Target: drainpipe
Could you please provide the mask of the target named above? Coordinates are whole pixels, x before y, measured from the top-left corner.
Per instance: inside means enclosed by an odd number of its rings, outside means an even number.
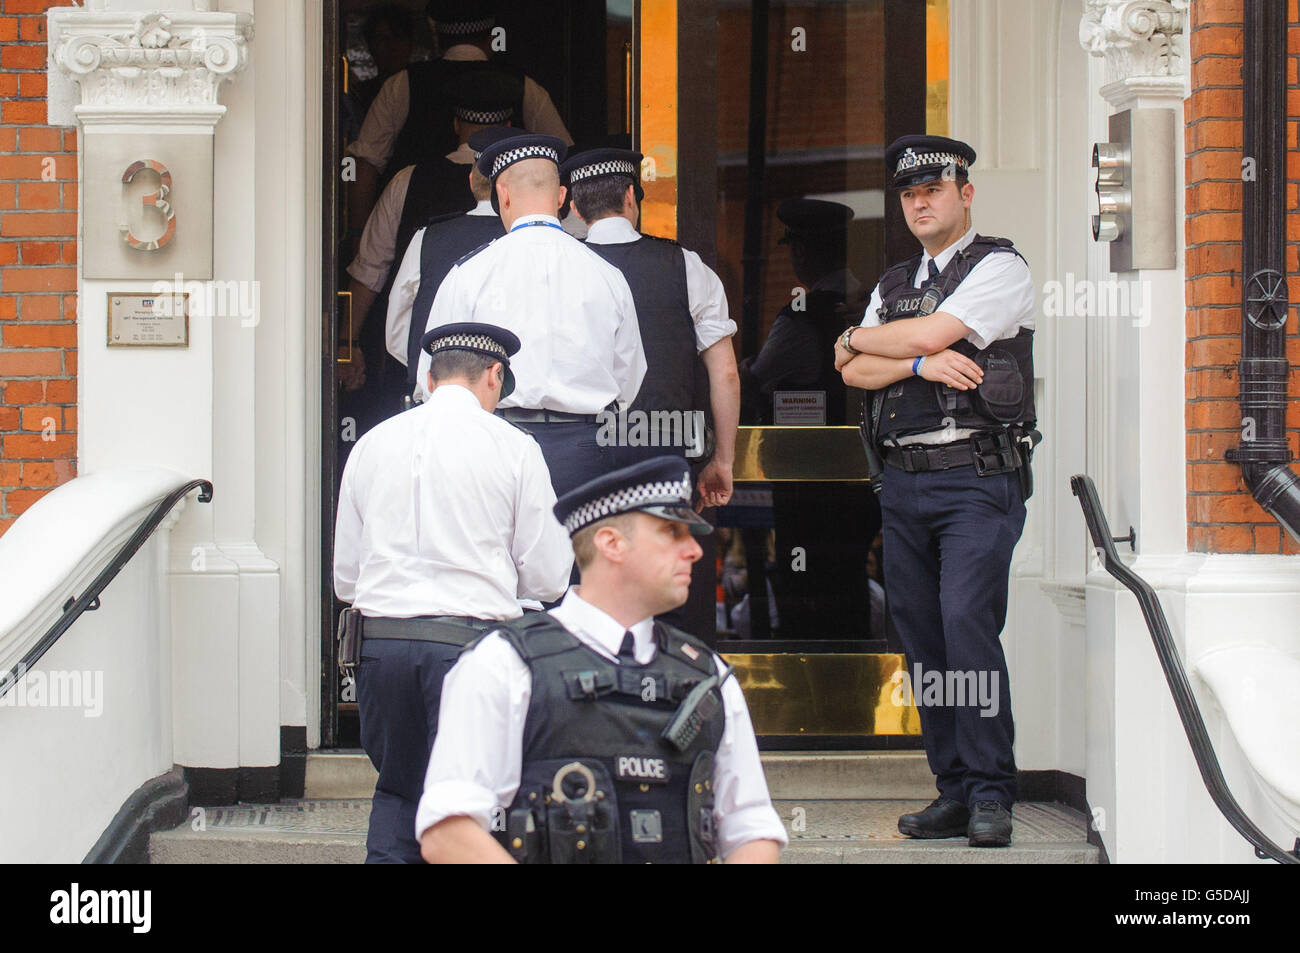
[[[1290,305],[1285,273],[1285,173],[1287,0],[1258,0],[1244,5],[1243,156],[1254,164],[1254,177],[1243,177],[1242,241],[1243,287],[1242,356],[1239,363],[1240,401],[1243,424],[1243,444],[1225,453],[1225,459],[1242,465],[1242,475],[1255,500],[1300,543],[1300,478],[1289,466],[1291,458],[1285,428],[1289,366],[1285,338]]]

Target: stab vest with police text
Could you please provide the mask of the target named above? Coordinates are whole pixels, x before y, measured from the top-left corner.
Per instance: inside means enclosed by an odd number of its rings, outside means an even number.
[[[407,346],[408,394],[414,387],[420,355],[420,342],[426,331],[426,324],[437,290],[453,266],[467,253],[505,234],[505,229],[499,217],[495,216],[461,214],[434,220],[429,223],[421,240],[420,281],[412,309]]]
[[[697,353],[694,324],[690,309],[684,255],[679,244],[670,240],[643,234],[637,241],[623,243],[588,243],[587,247],[619,269],[629,285],[636,311],[647,368],[640,390],[628,409],[648,411],[672,411],[709,410],[708,383],[702,360]]]
[[[523,71],[498,61],[460,60],[437,59],[409,64],[406,68],[410,93],[407,119],[396,139],[394,151],[385,168],[381,186],[404,166],[442,157],[456,149],[458,144],[453,125],[454,113],[451,105],[442,94],[442,86],[460,73],[477,70],[512,73],[519,76],[521,95],[513,105],[512,121],[521,126],[523,122]]]
[[[914,374],[875,392],[872,410],[877,441],[954,426],[984,430],[1005,428],[1015,423],[1031,429],[1036,419],[1033,390],[1033,331],[1022,327],[1015,338],[997,340],[981,350],[963,337],[949,347],[977,362],[984,372],[983,382],[974,390],[962,391]],[[957,252],[936,278],[919,288],[913,288],[913,278],[923,258],[919,254],[886,270],[879,282],[881,323],[942,311],[944,301],[987,253],[1019,253],[1008,239],[976,235],[969,246]]]
[[[531,671],[531,697],[524,728],[520,787],[501,823],[493,823],[494,835],[518,861],[534,863],[706,863],[718,854],[713,815],[713,766],[725,723],[720,687],[710,689],[713,703],[692,742],[682,751],[660,737],[688,692],[716,671],[713,653],[704,644],[671,627],[655,622],[656,655],[648,665],[617,664],[584,644],[547,613],[530,614],[498,630],[514,648]]]

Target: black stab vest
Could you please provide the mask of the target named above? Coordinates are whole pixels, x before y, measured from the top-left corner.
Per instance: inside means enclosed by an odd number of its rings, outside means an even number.
[[[414,233],[434,220],[468,212],[477,205],[468,183],[470,165],[456,163],[444,157],[435,161],[419,163],[413,168],[395,239],[395,255],[391,273],[395,275]]]
[[[644,380],[630,410],[657,411],[678,411],[701,410],[709,414],[708,383],[702,360],[697,352],[694,324],[690,311],[684,255],[679,244],[667,239],[644,235],[634,242],[605,244],[587,242],[587,247],[618,268],[628,282],[636,311],[647,368]]]
[[[414,389],[420,353],[420,342],[425,332],[427,319],[439,286],[454,265],[467,253],[505,234],[505,230],[500,217],[460,214],[431,221],[424,234],[421,247],[420,281],[413,305],[407,345],[407,368],[409,389]]]
[[[406,68],[410,92],[410,103],[407,118],[396,139],[381,185],[405,166],[441,157],[455,150],[458,144],[453,125],[454,114],[451,106],[441,94],[442,85],[462,72],[483,69],[513,73],[523,82],[525,75],[523,71],[496,60],[485,61],[437,59],[409,64]],[[512,123],[519,126],[523,123],[523,93],[513,106]]]
[[[945,428],[950,418],[953,426],[986,430],[1017,425],[1031,429],[1035,423],[1033,353],[1033,331],[1023,327],[1014,338],[994,341],[982,351],[964,338],[949,346],[979,364],[984,371],[983,383],[973,391],[962,391],[914,374],[875,392],[872,411],[876,441]],[[883,323],[943,310],[943,302],[987,253],[1019,253],[1008,239],[976,235],[969,246],[955,254],[936,280],[914,289],[912,281],[923,257],[919,254],[886,270],[878,284],[882,303],[879,314]]]
[[[531,671],[532,686],[523,739],[521,785],[495,835],[517,860],[538,863],[704,863],[716,857],[717,845],[713,824],[712,765],[726,725],[719,686],[710,690],[718,707],[684,752],[659,737],[689,690],[716,671],[713,653],[701,642],[663,623],[654,623],[658,654],[648,665],[619,665],[584,644],[547,613],[531,614],[499,630]],[[587,801],[580,771],[572,771],[559,783],[567,798],[556,800],[557,771],[576,762],[592,773],[596,789]]]

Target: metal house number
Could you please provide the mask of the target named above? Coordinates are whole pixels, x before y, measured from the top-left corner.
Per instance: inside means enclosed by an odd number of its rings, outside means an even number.
[[[161,163],[154,160],[140,160],[131,164],[123,173],[122,180],[124,186],[129,185],[138,173],[145,171],[152,171],[158,174],[160,181],[158,189],[142,196],[141,201],[146,212],[152,209],[161,215],[166,225],[163,234],[155,239],[141,240],[132,233],[129,224],[122,227],[124,241],[131,248],[143,251],[152,251],[164,247],[172,241],[176,230],[176,221],[175,212],[168,198],[172,188],[172,179],[169,170]]]

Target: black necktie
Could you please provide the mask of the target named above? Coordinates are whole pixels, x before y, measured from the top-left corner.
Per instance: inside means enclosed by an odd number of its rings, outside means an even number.
[[[633,635],[630,631],[626,631],[618,652],[618,662],[621,664],[637,664],[634,653],[634,639]]]
[[[937,266],[933,258],[931,258],[928,263],[928,276],[929,280],[932,284],[937,281],[940,275],[940,271]]]

